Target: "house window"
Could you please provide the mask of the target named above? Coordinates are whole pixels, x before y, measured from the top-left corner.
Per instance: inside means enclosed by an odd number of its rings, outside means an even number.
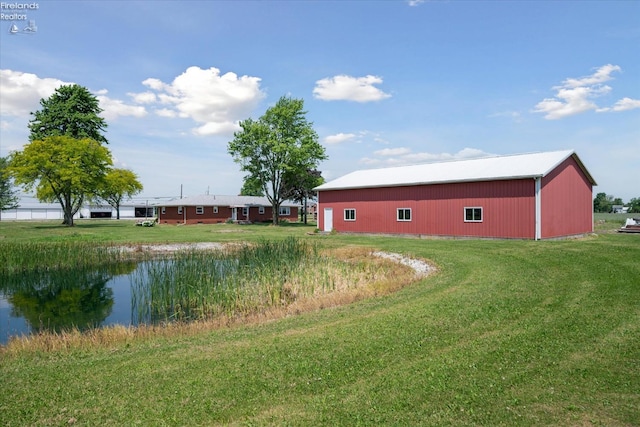
[[[344,220],[347,221],[355,221],[356,219],[356,210],[354,209],[344,209]]]
[[[265,208],[264,206],[260,206],[259,209],[259,214],[264,214],[265,212]]]
[[[279,216],[290,216],[290,207],[282,207],[282,205],[279,209]]]
[[[249,208],[247,207],[243,207],[242,214],[244,217],[248,217],[249,212]]]
[[[397,211],[397,221],[411,221],[411,209],[409,208],[398,208]]]
[[[482,222],[483,218],[483,208],[481,207],[465,207],[464,210],[465,214],[464,219],[465,222]]]
[[[199,214],[200,215],[204,213],[204,207],[202,206],[197,206],[196,209],[196,214]]]
[[[177,209],[178,214],[182,214],[183,210],[183,207],[181,206],[180,205]]]
[[[161,209],[161,213],[164,215],[166,212],[166,207],[162,207]]]
[[[218,213],[218,206],[214,206],[213,209],[213,213],[216,214]]]

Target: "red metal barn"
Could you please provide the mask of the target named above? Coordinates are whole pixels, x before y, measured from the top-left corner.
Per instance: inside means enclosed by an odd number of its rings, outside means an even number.
[[[592,187],[597,184],[573,150],[493,157],[380,169],[356,171],[317,187],[319,208],[319,228],[324,231],[421,235],[430,236],[541,239],[585,234],[593,231]]]
[[[162,202],[156,205],[158,222],[162,224],[206,224],[223,223],[229,221],[268,222],[272,220],[272,206],[266,197],[241,196],[200,195]],[[287,200],[280,207],[279,220],[298,221],[298,205]]]

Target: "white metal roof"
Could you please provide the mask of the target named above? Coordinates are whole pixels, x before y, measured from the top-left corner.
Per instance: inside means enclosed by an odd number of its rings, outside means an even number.
[[[326,183],[315,188],[316,191],[359,188],[401,186],[444,183],[517,179],[544,177],[569,157],[573,156],[589,181],[594,185],[597,185],[573,150],[558,151],[500,156],[422,164],[376,169],[358,170]]]
[[[272,206],[267,197],[247,196],[210,195],[199,195],[197,196],[192,196],[154,203],[154,206],[223,206],[238,207],[261,206]],[[280,205],[286,207],[295,207],[300,205],[291,201],[290,201],[285,201]]]

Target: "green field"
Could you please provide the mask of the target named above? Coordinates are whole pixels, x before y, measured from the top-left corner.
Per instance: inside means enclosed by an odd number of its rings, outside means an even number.
[[[580,239],[550,241],[458,240],[313,234],[315,226],[221,225],[135,227],[126,221],[81,221],[71,230],[53,223],[0,222],[0,249],[13,242],[75,241],[124,243],[214,241],[254,241],[292,236],[314,240],[326,247],[364,246],[427,259],[438,267],[438,273],[393,294],[262,323],[180,334],[162,334],[90,347],[74,347],[53,351],[0,351],[0,426],[46,425],[323,425],[634,426],[640,423],[640,235],[615,233],[623,217],[596,217],[596,234]]]

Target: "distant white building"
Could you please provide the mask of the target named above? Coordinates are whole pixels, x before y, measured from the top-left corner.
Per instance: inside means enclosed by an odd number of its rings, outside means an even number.
[[[612,205],[612,213],[620,213],[624,214],[629,212],[630,207],[628,207],[621,205]]]
[[[0,220],[64,220],[64,214],[59,203],[42,203],[32,198],[23,198],[18,207],[14,209],[3,210],[0,215]],[[128,202],[120,206],[120,219],[136,219],[141,218],[154,217],[154,207],[149,205],[145,200],[140,202]],[[117,218],[117,211],[108,205],[97,205],[85,204],[74,217],[74,219],[89,218]]]
[[[23,202],[15,209],[3,210],[0,215],[2,220],[54,220],[58,219],[62,220],[64,217],[60,204],[55,203]],[[80,217],[80,215],[76,213],[75,219]]]

